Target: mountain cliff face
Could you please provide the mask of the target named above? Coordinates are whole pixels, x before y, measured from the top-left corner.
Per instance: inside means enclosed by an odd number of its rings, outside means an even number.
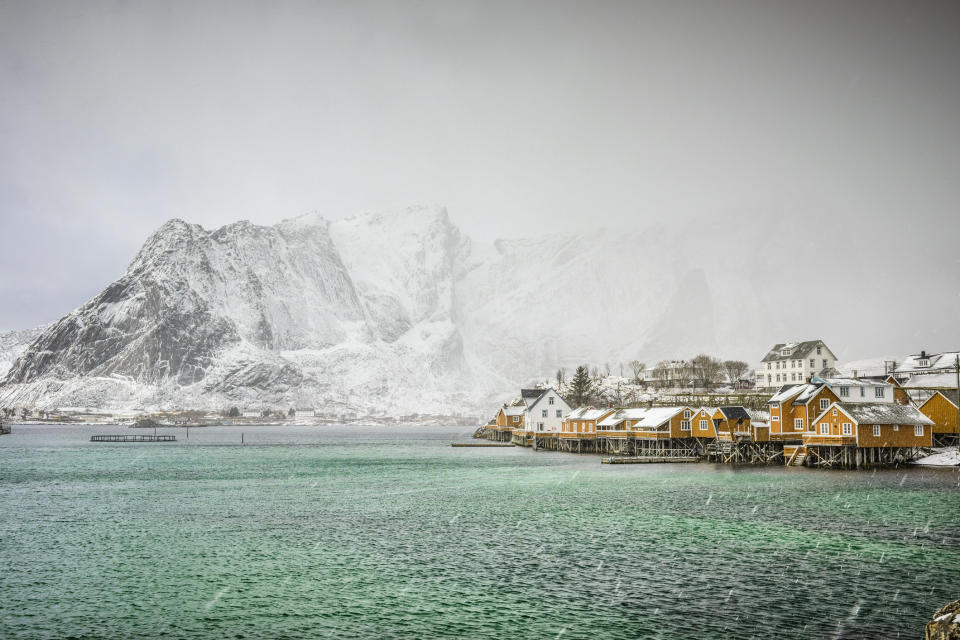
[[[148,239],[123,276],[90,301],[47,328],[11,366],[0,392],[0,404],[115,408],[270,407],[309,406],[332,413],[473,412],[494,395],[509,391],[533,377],[586,361],[598,363],[683,355],[717,346],[709,273],[676,248],[682,240],[659,229],[633,233],[559,234],[499,241],[492,247],[476,247],[455,228],[442,208],[412,208],[393,215],[373,214],[332,222],[311,215],[264,227],[241,222],[211,231],[176,219],[165,224]],[[691,300],[699,300],[699,313],[691,313]]]

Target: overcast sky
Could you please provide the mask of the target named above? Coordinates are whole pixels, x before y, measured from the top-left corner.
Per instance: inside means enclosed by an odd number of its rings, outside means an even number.
[[[27,327],[59,318],[119,276],[147,235],[169,217],[179,217],[211,227],[242,219],[266,224],[314,210],[332,218],[420,203],[443,203],[463,232],[481,240],[540,231],[723,217],[735,228],[754,219],[830,212],[847,232],[860,234],[857,253],[838,257],[935,280],[947,297],[958,297],[960,232],[960,3],[871,1],[539,2],[49,2],[0,0],[0,297],[0,330]],[[952,319],[937,319],[940,338]]]

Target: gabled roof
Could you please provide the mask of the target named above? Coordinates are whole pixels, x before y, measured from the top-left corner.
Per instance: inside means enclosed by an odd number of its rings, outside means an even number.
[[[779,402],[784,402],[792,398],[801,392],[808,385],[804,384],[791,384],[782,386],[769,400],[770,403]]]
[[[935,424],[925,416],[916,408],[912,406],[893,403],[834,403],[816,418],[815,423],[835,405],[854,421],[858,424],[878,424],[882,425],[895,424],[909,425],[914,424],[930,425]]]
[[[649,409],[645,408],[630,408],[628,409],[621,409],[616,411],[599,422],[597,426],[614,426],[624,421],[638,419],[642,418]]]
[[[693,410],[693,415],[698,415],[701,411],[705,411],[710,417],[719,409],[716,407],[710,407],[702,406],[704,407],[699,407]]]
[[[540,395],[533,401],[527,403],[526,410],[530,411],[551,391],[555,393],[560,403],[562,403],[561,407],[566,407],[567,413],[571,409],[568,403],[551,387],[551,388],[540,390]],[[532,390],[522,390],[523,392]]]
[[[745,408],[741,406],[728,406],[726,407],[720,407],[719,409],[727,420],[749,420],[750,416]]]
[[[503,409],[506,416],[519,416],[523,414],[526,408],[525,406],[521,405],[516,405],[514,406],[508,406]]]
[[[647,410],[637,426],[641,428],[656,428],[668,421],[685,409],[685,407],[660,407]]]
[[[521,389],[521,397],[525,403],[533,402],[545,393],[547,389]]]
[[[597,420],[613,410],[609,409],[598,409],[590,407],[581,407],[569,413],[565,419],[584,420]]]
[[[942,353],[924,353],[922,359],[920,354],[913,354],[905,357],[901,363],[895,368],[895,373],[921,373],[929,371],[944,370],[948,370],[954,368],[958,352],[944,352]],[[923,367],[919,366],[919,361],[926,358],[928,365]]]
[[[921,408],[929,402],[938,394],[944,396],[945,399],[956,407],[960,406],[960,398],[958,398],[958,393],[956,389],[936,390],[927,400],[920,404]]]
[[[804,384],[800,394],[794,399],[793,404],[796,405],[805,404],[811,400],[825,385],[823,384],[808,383]]]
[[[762,360],[762,362],[782,360],[803,359],[819,345],[829,350],[821,340],[813,340],[794,343],[780,343],[774,346]],[[791,354],[785,356],[781,355],[781,351],[785,348],[791,348]]]

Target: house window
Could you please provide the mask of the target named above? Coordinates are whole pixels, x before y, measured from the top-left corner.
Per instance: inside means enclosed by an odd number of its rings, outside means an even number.
[[[554,403],[554,396],[553,398],[552,396],[548,398],[548,401],[549,405],[553,405]]]
[[[538,430],[541,430],[541,432],[544,428],[544,424],[545,423],[542,422],[538,423]]]
[[[860,387],[860,395],[861,397],[865,397],[865,387]]]
[[[820,409],[821,411],[825,411],[829,406],[829,400],[825,398],[820,399]]]
[[[880,437],[881,435],[881,426],[879,425],[874,425],[873,428],[873,436],[876,437]]]
[[[770,370],[771,368],[771,363],[769,362],[767,362],[766,365],[767,370]]]
[[[885,396],[885,389],[882,387],[877,387],[875,390],[875,397],[878,398],[884,398]]]
[[[829,427],[828,423],[821,423],[820,426],[820,433],[823,435],[827,435],[829,431]]]
[[[796,374],[797,373],[793,372],[791,374],[791,381],[796,381]]]
[[[843,423],[842,430],[843,435],[852,435],[852,424],[850,423]]]
[[[689,419],[691,417],[691,413],[693,413],[689,410],[685,410],[683,415],[685,419]]]
[[[899,425],[893,425],[893,431],[895,431],[895,432],[899,430]]]
[[[702,430],[707,430],[708,428],[708,420],[700,420],[699,424],[699,428]]]
[[[776,381],[779,382],[780,382],[780,374],[776,374]]]
[[[557,418],[561,418],[562,416],[562,410],[558,409],[557,411],[556,409],[556,416]]]
[[[514,423],[518,423],[519,421],[519,416],[512,416],[512,422]]]
[[[771,375],[767,375],[767,381],[769,385],[772,381],[772,377]]]
[[[821,355],[822,353],[822,347],[818,345],[816,348],[816,353],[817,355]]]
[[[815,368],[815,359],[811,359],[810,358],[809,363],[810,368]]]
[[[786,356],[790,354],[790,350],[788,349],[782,349],[781,351],[781,355]]]
[[[918,361],[918,367],[927,367],[929,364],[929,360],[925,359],[921,359],[919,360]]]
[[[803,419],[801,418],[795,418],[795,424],[794,426],[795,430],[803,430]]]
[[[839,389],[839,396],[842,397],[849,397],[849,387],[845,386],[841,386]]]
[[[828,365],[828,361],[825,359],[823,359],[822,362],[822,368],[825,369],[826,369]]]
[[[773,416],[772,417],[772,421],[775,422],[779,422],[779,416],[775,415]]]
[[[833,416],[837,416],[838,413],[836,408],[834,408],[832,412],[832,414]]]
[[[542,409],[542,417],[545,418],[548,416],[548,412],[545,408],[543,411]]]
[[[924,426],[922,425],[915,425],[915,436],[923,436],[924,434]]]
[[[684,431],[690,431],[691,429],[690,421],[688,420],[682,420],[681,423],[681,430]]]

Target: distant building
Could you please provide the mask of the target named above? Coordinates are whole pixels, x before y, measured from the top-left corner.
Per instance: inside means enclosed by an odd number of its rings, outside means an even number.
[[[761,361],[761,367],[756,372],[756,388],[775,389],[789,383],[802,383],[815,376],[823,377],[835,374],[836,357],[821,339],[801,342],[789,343],[781,343],[774,346]]]
[[[957,357],[960,353],[956,352],[930,353],[921,350],[920,354],[907,355],[900,363],[893,367],[892,374],[900,379],[924,375],[951,373],[955,373]]]
[[[958,407],[960,403],[956,389],[947,391],[936,391],[925,401],[919,407],[919,411],[933,422],[934,446],[941,445],[955,444],[958,436]]]

